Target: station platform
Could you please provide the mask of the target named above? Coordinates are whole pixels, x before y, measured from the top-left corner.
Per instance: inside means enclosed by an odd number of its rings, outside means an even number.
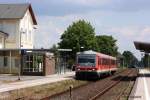
[[[63,74],[57,74],[46,76],[39,76],[41,77],[37,76],[21,76],[21,80],[19,81],[12,82],[8,83],[1,83],[0,86],[0,93],[9,91],[18,89],[30,87],[44,84],[52,83],[56,82],[70,79],[74,78],[75,74],[75,72],[67,72]],[[7,79],[13,79],[11,78],[15,79],[15,76],[7,76],[8,77],[10,77]],[[0,78],[0,81],[2,81],[2,78]],[[17,75],[16,78],[17,80]],[[5,75],[5,79],[6,77]]]
[[[131,100],[150,100],[150,71],[146,69],[139,69],[139,77],[137,77],[135,84],[130,95],[128,99]]]

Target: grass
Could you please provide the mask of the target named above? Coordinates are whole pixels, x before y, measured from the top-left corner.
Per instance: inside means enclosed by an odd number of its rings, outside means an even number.
[[[8,83],[19,82],[19,80],[5,80],[1,81],[1,83]]]
[[[87,84],[89,82],[85,81],[83,81],[71,79],[70,80],[66,80],[58,82],[47,84],[37,86],[26,88],[21,89],[17,90],[15,90],[3,93],[0,94],[0,99],[9,99],[9,100],[21,98],[23,99],[24,98],[29,99],[36,100],[49,96],[54,95],[54,94],[62,92],[69,89],[70,86],[77,87],[81,85]]]

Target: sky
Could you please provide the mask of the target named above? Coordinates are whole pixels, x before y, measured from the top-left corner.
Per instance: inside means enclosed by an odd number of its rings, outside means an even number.
[[[35,37],[35,47],[38,48],[50,48],[53,44],[57,44],[60,40],[61,35],[71,23],[80,19],[84,19],[92,24],[95,29],[96,35],[112,35],[116,40],[117,38],[117,46],[118,46],[121,53],[125,50],[129,50],[132,52],[140,59],[140,52],[136,50],[134,46],[133,41],[137,41],[150,42],[150,37],[149,39],[150,33],[150,12],[149,14],[150,8],[150,0],[0,0],[0,3],[31,3],[35,14],[37,19],[38,24]]]

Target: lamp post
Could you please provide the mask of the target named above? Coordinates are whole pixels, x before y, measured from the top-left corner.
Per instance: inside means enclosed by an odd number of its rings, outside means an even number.
[[[149,52],[148,54],[148,69],[149,67]]]
[[[83,50],[84,52],[84,47],[82,45],[80,48],[81,53]]]
[[[19,46],[20,50],[19,51],[20,59],[18,71],[18,80],[20,80],[20,76],[21,66],[22,59],[21,46],[21,38],[23,31],[22,27],[20,31],[20,35],[19,38],[20,36],[19,42]]]
[[[21,48],[22,46],[21,42],[22,38],[22,34],[25,33],[21,27],[20,31],[20,35],[19,38],[20,36],[19,42],[19,46],[20,50],[19,48],[20,61],[18,71],[19,69],[18,74],[18,80],[21,80],[20,75],[21,77],[21,71],[22,59],[22,52]]]

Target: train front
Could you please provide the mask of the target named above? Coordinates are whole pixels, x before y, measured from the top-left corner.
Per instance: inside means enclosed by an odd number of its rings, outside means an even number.
[[[96,61],[96,54],[91,53],[93,54],[91,54],[87,53],[89,54],[83,53],[79,53],[81,54],[77,54],[77,58],[76,73],[76,77],[77,79],[82,78],[94,79],[98,77],[99,76],[97,72]]]

